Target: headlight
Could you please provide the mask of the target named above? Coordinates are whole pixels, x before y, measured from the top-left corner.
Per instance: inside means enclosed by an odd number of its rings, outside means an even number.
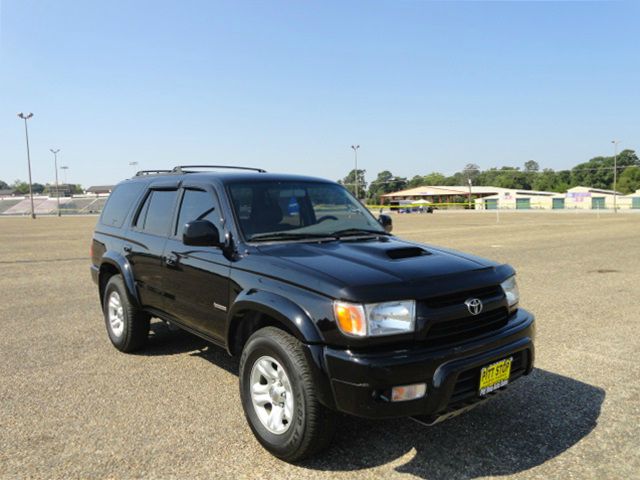
[[[393,301],[389,302],[361,305],[342,302],[334,302],[334,311],[337,322],[342,332],[351,336],[378,336],[400,334],[414,331],[415,325],[415,301]]]
[[[518,304],[519,300],[519,291],[517,285],[515,276],[512,276],[500,284],[506,296],[508,304],[510,309]]]

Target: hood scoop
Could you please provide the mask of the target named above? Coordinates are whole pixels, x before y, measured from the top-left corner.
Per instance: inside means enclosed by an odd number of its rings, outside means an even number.
[[[400,248],[397,248],[386,250],[386,253],[388,257],[394,260],[430,255],[431,253],[424,249],[419,247],[404,247]]]

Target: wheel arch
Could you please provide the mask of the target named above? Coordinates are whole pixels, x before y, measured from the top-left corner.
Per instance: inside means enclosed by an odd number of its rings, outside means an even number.
[[[266,326],[272,326],[280,328],[304,343],[321,343],[322,339],[310,315],[301,307],[289,299],[271,292],[255,291],[242,293],[238,296],[231,309],[228,316],[226,339],[227,350],[232,356],[240,353],[244,345],[253,332]]]
[[[139,299],[131,266],[124,256],[116,253],[106,253],[103,257],[99,268],[98,279],[99,291],[101,303],[104,301],[104,293],[108,280],[114,275],[121,274],[131,300],[137,306],[139,306]]]

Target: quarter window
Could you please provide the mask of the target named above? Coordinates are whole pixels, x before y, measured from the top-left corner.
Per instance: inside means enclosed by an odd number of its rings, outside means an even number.
[[[135,183],[123,183],[116,187],[109,197],[101,216],[101,223],[108,226],[121,227],[133,204],[141,193],[145,185],[142,183],[137,182]]]

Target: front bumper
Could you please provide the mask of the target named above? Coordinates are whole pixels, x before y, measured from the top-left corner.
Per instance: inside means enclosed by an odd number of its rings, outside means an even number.
[[[91,277],[95,284],[98,284],[99,282],[99,268],[95,265],[92,264],[90,267]]]
[[[513,356],[510,383],[519,377],[530,373],[533,369],[535,328],[533,315],[520,308],[502,329],[465,343],[453,346],[433,348],[418,346],[383,352],[360,352],[325,347],[324,352],[324,363],[328,372],[336,408],[345,413],[368,418],[384,418],[408,416],[420,416],[423,423],[432,423],[467,409],[488,397],[479,397],[478,390],[480,369],[494,361]],[[427,386],[427,395],[420,399],[401,402],[390,402],[388,393],[393,386],[405,385],[426,382]]]

